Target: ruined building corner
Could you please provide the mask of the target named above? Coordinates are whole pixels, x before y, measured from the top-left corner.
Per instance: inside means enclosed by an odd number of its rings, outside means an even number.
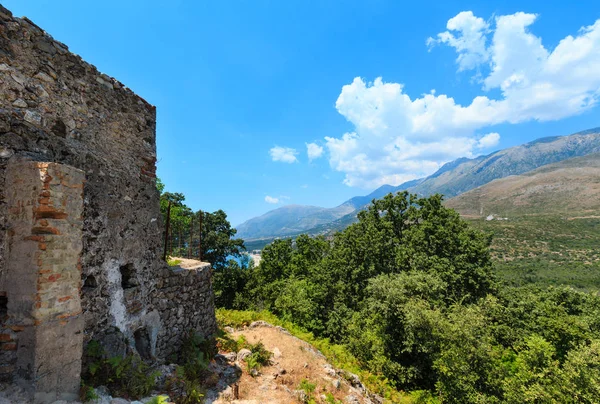
[[[28,19],[15,17],[0,5],[0,191],[0,381],[19,383],[30,388],[38,403],[75,398],[79,389],[83,348],[90,340],[97,340],[111,356],[134,350],[148,361],[164,358],[178,350],[185,334],[192,330],[209,337],[216,328],[209,264],[191,270],[172,270],[161,259],[162,225],[155,179],[156,149],[156,109],[116,80],[101,73]]]

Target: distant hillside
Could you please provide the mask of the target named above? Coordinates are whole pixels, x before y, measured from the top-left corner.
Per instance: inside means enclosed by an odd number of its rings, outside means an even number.
[[[315,228],[328,228],[327,224],[335,222],[339,219],[349,215],[368,204],[374,199],[378,199],[391,192],[404,186],[408,187],[417,184],[420,180],[414,180],[397,187],[385,185],[365,196],[354,197],[333,208],[327,208],[299,205],[289,205],[270,211],[263,215],[246,221],[237,227],[237,236],[247,240],[253,240],[266,238],[270,240],[276,237],[282,237],[295,235],[308,232]]]
[[[237,226],[237,236],[246,239],[250,239],[277,236],[284,236],[290,234],[296,234],[307,230],[325,222],[330,222],[354,210],[352,206],[345,206],[341,205],[337,208],[329,209],[314,206],[292,205],[287,205],[274,210],[270,211],[263,215],[249,220]]]
[[[396,186],[385,185],[365,196],[355,197],[334,208],[301,207],[295,206],[296,211],[289,213],[285,207],[277,209],[257,218],[252,219],[238,227],[238,235],[248,240],[259,239],[270,240],[276,237],[293,236],[302,233],[315,234],[325,234],[340,230],[356,221],[356,214],[374,199],[378,199],[389,193],[404,190],[423,196],[441,193],[448,199],[464,193],[498,179],[523,174],[543,166],[582,156],[600,153],[600,128],[595,128],[567,136],[542,138],[522,145],[498,151],[488,155],[471,159],[461,158],[446,164],[429,177],[412,181]]]
[[[417,185],[421,183],[425,179],[418,179],[406,182],[398,186],[384,185],[380,187],[371,193],[365,196],[355,197],[344,203],[349,203],[357,209],[362,208],[371,203],[373,199],[379,199],[390,193],[399,192],[397,191],[408,189]]]
[[[572,214],[576,212],[583,214],[590,212],[600,216],[600,152],[582,157],[578,157],[547,165],[521,175],[515,175],[496,180],[446,201],[446,206],[456,209],[463,215],[476,217],[481,216],[496,215],[502,217],[514,215],[567,213]]]

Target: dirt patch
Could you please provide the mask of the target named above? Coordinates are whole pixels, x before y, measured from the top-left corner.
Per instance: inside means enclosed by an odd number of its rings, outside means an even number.
[[[244,360],[233,360],[242,370],[242,374],[235,386],[220,393],[207,403],[221,404],[226,403],[282,403],[347,403],[358,404],[375,403],[380,400],[370,398],[357,376],[333,368],[322,354],[316,350],[309,344],[291,335],[280,327],[275,327],[263,322],[257,322],[244,329],[232,331],[229,335],[234,339],[244,336],[248,343],[253,344],[260,342],[272,353],[271,364],[264,366],[253,376]],[[221,352],[226,357],[234,358],[233,353]]]
[[[200,266],[207,264],[207,263],[198,260],[179,257],[172,257],[169,259],[179,261],[179,263],[175,266],[184,269],[194,269]]]

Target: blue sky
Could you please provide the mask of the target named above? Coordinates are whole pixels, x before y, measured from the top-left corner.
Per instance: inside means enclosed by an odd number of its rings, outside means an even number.
[[[366,194],[384,183],[397,183],[433,172],[442,163],[461,156],[474,156],[546,136],[563,135],[600,125],[597,103],[600,90],[600,1],[478,1],[408,2],[379,0],[367,1],[103,1],[3,0],[2,4],[18,16],[26,15],[89,62],[127,85],[157,108],[158,173],[170,191],[184,193],[191,208],[207,210],[225,209],[234,225],[286,203],[332,207],[353,196]]]

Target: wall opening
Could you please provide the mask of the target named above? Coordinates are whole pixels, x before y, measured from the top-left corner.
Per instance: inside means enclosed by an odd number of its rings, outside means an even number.
[[[148,332],[145,328],[140,328],[134,332],[135,347],[138,353],[142,359],[147,360],[151,359],[152,357],[151,353],[150,340]]]
[[[135,270],[133,264],[129,263],[120,267],[121,279],[121,285],[123,289],[128,289],[137,286],[137,282],[135,278]]]
[[[98,286],[96,278],[92,275],[90,275],[85,278],[83,287],[85,288],[92,289],[96,288]]]
[[[8,299],[6,295],[6,292],[0,292],[0,323],[4,322],[6,319],[8,315]]]

